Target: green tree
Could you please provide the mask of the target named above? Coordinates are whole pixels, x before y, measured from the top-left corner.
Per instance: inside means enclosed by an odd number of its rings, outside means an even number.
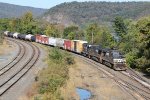
[[[124,35],[128,34],[127,33],[127,27],[122,17],[119,16],[118,18],[117,16],[113,22],[113,27],[115,31],[117,33],[117,37],[118,35],[120,39],[122,41],[124,41]]]
[[[78,39],[81,38],[77,36],[81,36],[77,34],[79,34],[79,30],[78,26],[70,26],[65,28],[63,33],[63,37],[69,39]]]
[[[44,30],[46,31],[44,31],[47,36],[56,37],[60,37],[60,35],[58,31],[54,25],[47,25],[46,29]]]
[[[127,63],[130,67],[138,69],[144,72],[149,72],[150,74],[150,17],[146,17],[148,18],[143,18],[139,20],[136,22],[135,22],[131,20],[124,20],[124,22],[126,25],[127,31],[126,29],[127,34],[123,34],[123,40],[125,41],[120,41],[119,46],[119,48],[124,54],[125,52]]]
[[[99,27],[97,23],[93,23],[89,25],[86,30],[86,35],[87,41],[88,41],[93,44],[96,42],[94,40],[96,39],[94,38],[99,31]]]
[[[4,31],[8,29],[9,27],[9,23],[10,19],[4,18],[5,19],[0,19],[0,31]]]
[[[113,47],[114,46],[114,42],[115,42],[112,35],[110,33],[109,29],[105,26],[101,26],[95,23],[93,24],[91,24],[87,27],[86,32],[87,41],[89,41],[91,43],[95,44],[99,44],[103,47]],[[93,36],[93,41],[92,39]]]
[[[126,34],[123,36],[124,40],[125,41],[120,41],[119,45],[119,49],[126,54],[136,49],[138,49],[139,41],[140,43],[139,38],[139,32],[136,26],[136,23],[134,21],[127,19],[125,20],[127,24],[126,23],[127,27],[127,34]]]
[[[146,17],[148,18],[143,18],[138,21],[137,23],[137,27],[140,33],[140,47],[139,45],[140,49],[139,47],[138,58],[140,59],[137,59],[137,64],[139,65],[137,65],[142,71],[149,72],[150,74],[150,17]]]
[[[31,12],[28,12],[24,14],[21,18],[21,26],[20,31],[21,33],[30,34],[35,34],[38,30],[37,22],[35,21]]]
[[[14,32],[18,31],[18,33],[20,28],[21,28],[20,24],[21,26],[21,20],[19,18],[15,18],[14,20],[14,18],[10,20],[9,23],[9,29],[8,27],[9,31]]]

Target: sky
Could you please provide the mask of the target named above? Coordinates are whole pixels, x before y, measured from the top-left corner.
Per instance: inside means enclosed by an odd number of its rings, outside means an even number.
[[[109,1],[114,2],[120,2],[127,1],[125,2],[130,1],[150,1],[150,0],[0,0],[0,2],[13,4],[25,6],[28,6],[40,8],[44,8],[48,9],[55,6],[56,5],[66,2],[79,1],[77,2],[91,1],[106,1],[111,2]]]

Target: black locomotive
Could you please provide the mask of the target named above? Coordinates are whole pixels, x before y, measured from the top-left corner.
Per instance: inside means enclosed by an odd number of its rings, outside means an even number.
[[[95,45],[83,44],[83,49],[82,53],[83,55],[95,60],[96,60],[101,63],[106,65],[114,69],[115,70],[126,70],[127,66],[126,65],[126,61],[122,54],[117,50],[107,49],[105,49],[98,45]]]

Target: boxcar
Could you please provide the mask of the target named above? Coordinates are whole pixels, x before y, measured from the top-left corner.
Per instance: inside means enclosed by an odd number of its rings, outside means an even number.
[[[64,49],[71,51],[71,42],[73,41],[69,40],[64,40]]]
[[[21,34],[17,32],[16,31],[13,35],[14,38],[18,38],[18,34]]]
[[[41,35],[41,43],[44,44],[48,44],[49,42],[49,37],[48,37],[45,35]]]
[[[75,52],[75,41],[77,40],[71,40],[71,51]]]
[[[65,39],[60,38],[56,38],[56,46],[62,48],[64,48],[64,41]]]
[[[49,41],[48,39],[49,42],[48,45],[52,46],[56,46],[56,38],[52,37],[49,37]]]
[[[80,40],[80,41],[77,42],[77,46],[76,51],[78,53],[82,53],[83,51],[83,44],[87,44],[89,42],[85,41]]]
[[[34,37],[36,37],[36,42],[41,43],[41,36],[42,35],[38,34]]]
[[[73,45],[72,43],[73,47],[72,45],[73,52],[80,53],[82,53],[83,49],[83,44],[86,43],[87,43],[87,41],[77,40],[73,40]]]

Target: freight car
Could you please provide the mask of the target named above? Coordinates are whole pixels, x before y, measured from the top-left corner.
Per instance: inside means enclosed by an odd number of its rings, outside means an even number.
[[[7,36],[13,38],[13,34],[15,33],[9,32],[8,31]]]
[[[55,47],[56,45],[56,38],[53,37],[49,37],[48,42],[49,42],[48,45],[53,46]]]
[[[71,51],[71,42],[73,41],[69,40],[66,40],[68,39],[64,40],[64,49],[70,51]]]
[[[35,42],[35,36],[30,34],[29,34],[25,36],[25,40],[33,42]]]
[[[13,35],[13,38],[18,38],[18,34],[21,34],[17,32],[16,31]]]
[[[63,49],[64,47],[64,41],[65,39],[60,38],[56,38],[56,46]]]
[[[40,34],[36,34],[35,36],[36,40],[37,43],[41,43],[41,35]]]
[[[45,45],[49,44],[49,37],[45,36],[47,35],[42,35],[41,38],[41,43],[43,44],[47,44]]]
[[[74,51],[77,53],[81,54],[83,50],[83,44],[87,43],[87,41],[77,40],[79,41],[74,41]]]
[[[35,35],[31,36],[31,41],[34,42],[36,41],[36,37],[34,36]]]
[[[25,40],[26,34],[18,34],[18,39]]]
[[[48,37],[45,35],[40,35],[38,34],[34,37],[36,37],[36,42],[43,44],[47,44],[48,46],[49,42],[49,37]]]
[[[11,32],[8,31],[4,31],[4,35],[7,36],[9,35],[7,34]]]
[[[31,36],[34,36],[30,34],[29,34],[25,36],[25,40],[31,41]]]

